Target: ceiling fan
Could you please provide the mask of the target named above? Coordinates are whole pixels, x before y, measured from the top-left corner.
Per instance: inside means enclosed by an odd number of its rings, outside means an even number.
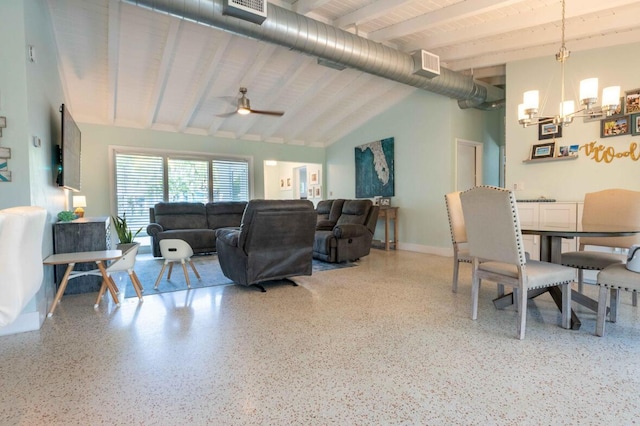
[[[250,105],[250,100],[246,96],[247,88],[243,87],[240,87],[239,91],[241,95],[237,100],[237,109],[233,112],[222,114],[216,115],[219,117],[228,117],[233,115],[237,113],[242,115],[255,114],[259,114],[275,116],[283,116],[285,112],[279,111],[272,111],[260,110],[252,109]]]

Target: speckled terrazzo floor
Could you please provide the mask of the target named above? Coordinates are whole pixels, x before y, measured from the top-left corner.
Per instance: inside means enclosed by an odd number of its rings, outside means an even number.
[[[594,337],[595,314],[583,309],[576,310],[584,325],[578,332],[560,329],[557,310],[547,295],[530,302],[526,340],[516,340],[515,310],[494,310],[495,284],[482,286],[479,319],[470,321],[470,267],[462,264],[460,289],[456,295],[450,291],[451,259],[425,254],[376,250],[353,268],[321,272],[296,279],[300,286],[278,285],[268,287],[267,294],[237,286],[214,287],[147,296],[142,304],[127,298],[119,309],[105,299],[97,310],[93,309],[95,294],[67,296],[40,331],[0,337],[0,425],[144,424],[149,425],[200,424],[223,425],[468,425],[635,424],[640,419],[640,309],[631,307],[629,294],[624,295],[618,324],[607,324],[605,338]]]

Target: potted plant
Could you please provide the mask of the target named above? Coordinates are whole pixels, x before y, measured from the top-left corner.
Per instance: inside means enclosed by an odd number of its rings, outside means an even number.
[[[126,252],[129,248],[138,243],[134,242],[135,237],[141,232],[142,228],[141,226],[134,234],[129,227],[126,220],[126,212],[121,216],[112,216],[112,221],[114,225],[119,241],[118,248],[124,252]]]

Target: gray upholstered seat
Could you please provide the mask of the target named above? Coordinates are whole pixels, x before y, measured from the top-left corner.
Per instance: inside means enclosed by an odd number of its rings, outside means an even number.
[[[519,312],[517,324],[519,338],[523,339],[525,335],[528,290],[558,286],[562,287],[562,327],[570,328],[571,302],[571,291],[569,283],[574,279],[574,269],[546,262],[528,261],[525,254],[517,211],[515,198],[512,192],[501,188],[481,186],[460,193],[470,253],[473,258],[472,289],[472,319],[477,319],[479,292],[481,279],[496,282],[513,287],[516,305]],[[480,264],[479,257],[485,260]]]
[[[335,200],[327,200],[318,204],[317,211],[317,220],[315,238],[313,246],[313,258],[327,262],[342,262],[356,260],[369,254],[378,217],[379,207],[372,204],[371,200],[367,199],[344,200],[339,199]]]
[[[603,336],[605,327],[607,293],[611,293],[610,312],[610,320],[616,323],[620,290],[631,291],[635,296],[640,290],[640,273],[634,272],[626,269],[625,265],[619,263],[610,265],[600,271],[597,277],[597,285],[600,286],[598,304],[598,308],[596,326],[596,335]]]
[[[239,229],[224,228],[216,230],[218,257],[223,274],[235,283],[248,286],[255,285],[265,291],[259,283],[301,275],[312,275],[312,249],[317,215],[311,202],[306,200],[251,200],[247,206]]]
[[[585,194],[582,221],[582,225],[595,225],[640,226],[640,192],[622,189],[608,189],[602,191]],[[578,281],[579,291],[582,292],[583,282],[583,270],[601,270],[612,264],[625,263],[627,257],[623,254],[602,252],[593,250],[585,250],[585,246],[597,246],[611,248],[627,248],[634,244],[640,244],[640,234],[632,236],[620,237],[581,237],[578,251],[562,253],[562,264],[578,269]],[[635,307],[637,303],[637,298],[634,292],[633,303]]]

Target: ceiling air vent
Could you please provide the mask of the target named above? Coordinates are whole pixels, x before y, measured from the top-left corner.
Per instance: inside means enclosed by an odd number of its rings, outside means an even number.
[[[223,14],[231,16],[261,25],[267,17],[267,0],[223,0]]]
[[[413,73],[429,78],[432,78],[440,75],[440,63],[439,56],[431,53],[424,50],[417,50],[411,54],[413,58],[414,62],[414,68]]]

